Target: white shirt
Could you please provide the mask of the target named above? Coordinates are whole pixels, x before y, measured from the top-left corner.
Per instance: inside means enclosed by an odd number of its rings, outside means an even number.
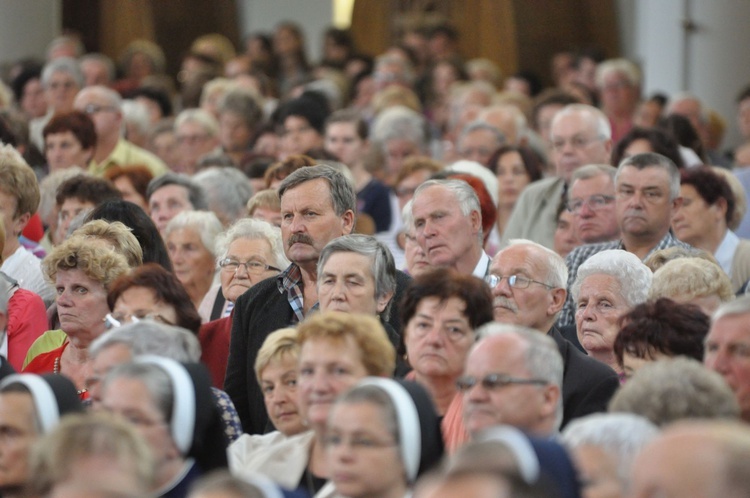
[[[55,301],[55,290],[44,278],[41,268],[41,260],[22,246],[18,246],[20,247],[9,257],[4,262],[0,268],[3,272],[18,282],[20,288],[28,290],[37,294],[42,298],[46,306]]]
[[[715,252],[714,256],[723,270],[727,275],[731,275],[731,270],[734,257],[740,242],[739,238],[735,233],[730,230],[727,230],[725,236]]]
[[[489,267],[491,260],[487,253],[483,250],[480,258],[472,273],[475,276],[483,280],[488,273]]]

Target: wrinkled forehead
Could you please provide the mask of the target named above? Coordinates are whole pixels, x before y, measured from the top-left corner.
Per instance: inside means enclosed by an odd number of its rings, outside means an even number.
[[[549,269],[547,268],[545,255],[541,253],[538,249],[532,246],[523,244],[512,245],[501,251],[494,259],[491,268],[494,271],[499,271],[504,276],[508,276],[519,273],[537,280],[543,280],[547,276]]]

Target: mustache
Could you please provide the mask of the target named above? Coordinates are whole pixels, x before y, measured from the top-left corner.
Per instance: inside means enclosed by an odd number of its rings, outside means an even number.
[[[502,307],[508,309],[514,313],[518,313],[518,308],[516,304],[511,300],[507,298],[502,296],[494,297],[493,303],[493,307]]]
[[[292,234],[287,243],[288,247],[290,247],[296,243],[300,243],[309,245],[313,245],[313,241],[311,237],[306,234],[301,233],[297,234]]]

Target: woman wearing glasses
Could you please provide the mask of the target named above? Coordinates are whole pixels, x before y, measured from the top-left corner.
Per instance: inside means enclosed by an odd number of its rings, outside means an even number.
[[[240,219],[216,239],[217,262],[220,269],[220,289],[210,315],[217,318],[202,327],[200,337],[203,348],[212,351],[207,355],[205,351],[203,361],[208,364],[216,387],[222,388],[228,355],[231,330],[233,305],[237,298],[254,285],[265,279],[276,275],[290,264],[284,253],[280,230],[264,221],[253,219]],[[208,298],[213,295],[210,290]]]
[[[405,326],[402,334],[405,344],[408,363],[414,370],[406,377],[423,385],[432,396],[438,413],[442,418],[442,431],[447,451],[452,451],[468,439],[462,421],[462,398],[456,386],[457,378],[462,375],[469,351],[475,341],[475,329],[493,319],[492,297],[488,287],[481,280],[469,275],[462,275],[452,271],[441,269],[420,275],[413,279],[405,292],[400,306],[401,322]]]

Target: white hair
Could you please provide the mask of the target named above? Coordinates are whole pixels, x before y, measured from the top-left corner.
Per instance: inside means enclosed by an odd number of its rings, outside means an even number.
[[[216,258],[216,238],[221,232],[223,228],[218,218],[213,212],[207,211],[183,211],[170,220],[165,229],[164,236],[165,241],[173,231],[180,229],[191,229],[196,231],[199,235],[202,243],[206,249]]]
[[[653,278],[651,270],[634,254],[624,250],[614,249],[599,252],[589,258],[579,267],[575,281],[571,287],[571,293],[574,301],[577,301],[583,282],[592,275],[603,274],[611,276],[619,283],[620,293],[630,308],[647,301]]]
[[[563,258],[552,250],[542,245],[527,239],[511,239],[507,247],[524,245],[532,247],[539,251],[541,256],[546,258],[545,265],[548,270],[548,274],[546,280],[546,284],[554,288],[566,288],[568,277],[568,270]]]
[[[270,263],[277,268],[284,269],[288,267],[290,263],[284,253],[280,229],[262,220],[248,218],[244,218],[237,221],[224,232],[219,235],[216,240],[216,247],[217,261],[227,257],[229,248],[232,242],[239,239],[260,240],[266,241],[269,245],[274,259]]]
[[[594,127],[599,138],[603,140],[610,140],[612,136],[611,126],[607,117],[602,111],[592,106],[584,104],[569,104],[556,113],[552,122],[552,128],[554,128],[556,123],[566,116],[573,114],[581,114],[588,121],[590,125]]]

